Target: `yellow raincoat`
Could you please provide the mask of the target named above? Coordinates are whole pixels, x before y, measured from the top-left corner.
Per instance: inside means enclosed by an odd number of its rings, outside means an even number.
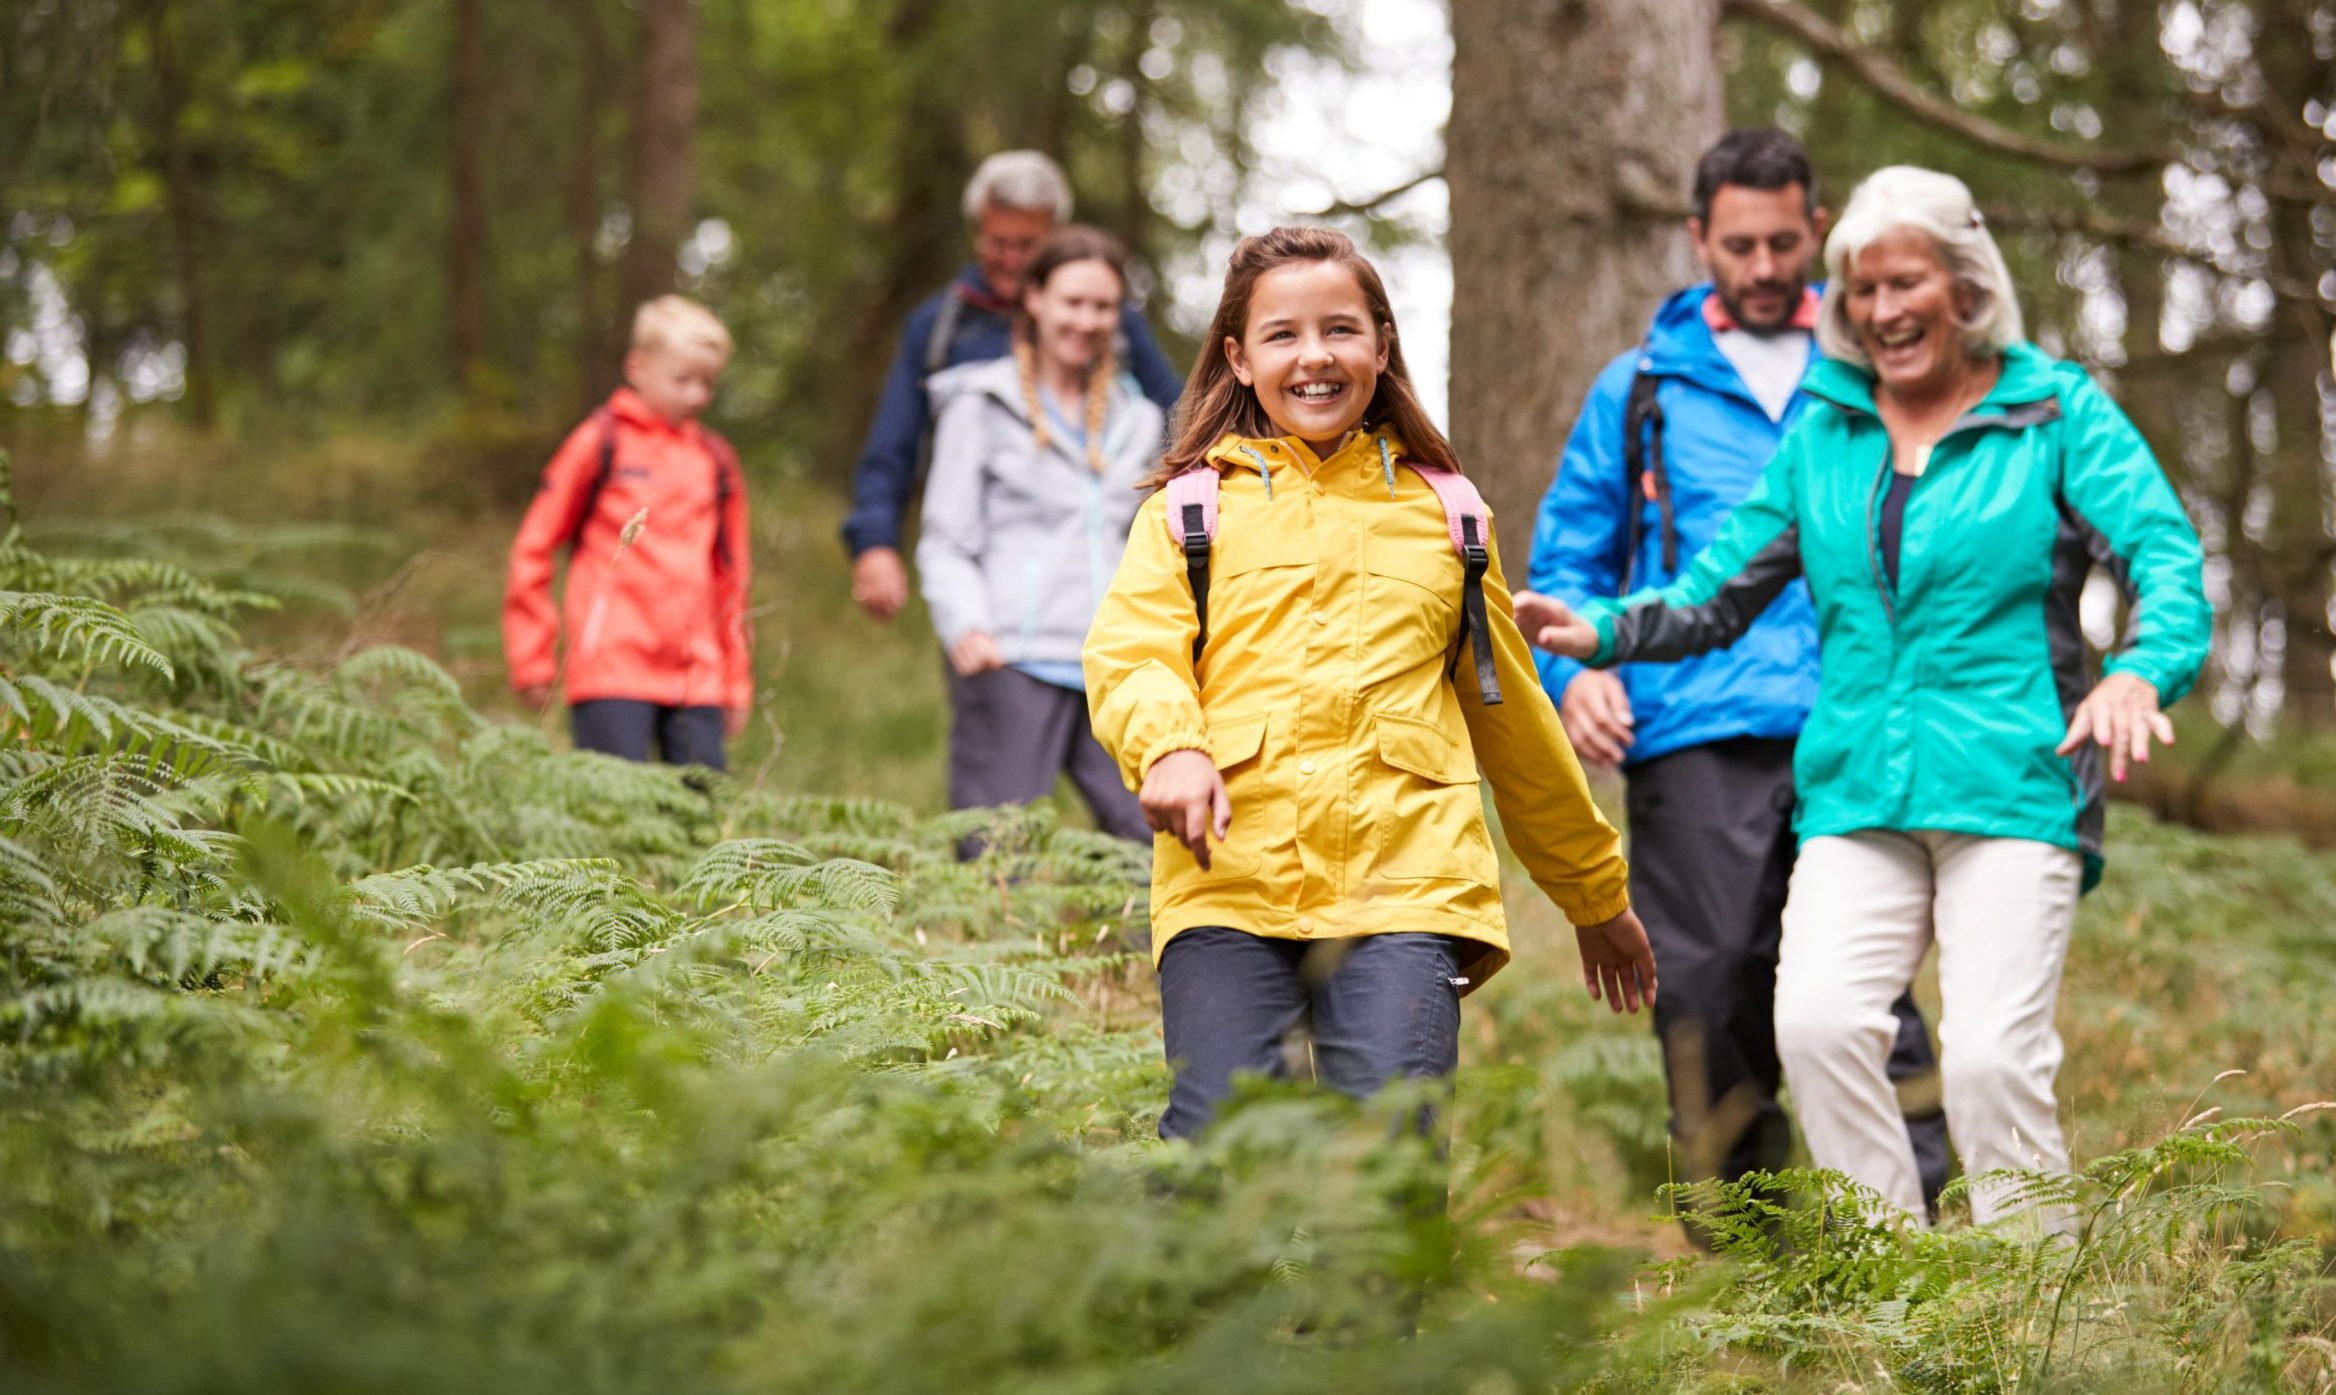
[[[1324,462],[1296,439],[1221,441],[1208,457],[1220,468],[1220,519],[1210,564],[1209,639],[1196,671],[1192,650],[1198,624],[1182,551],[1164,524],[1164,494],[1147,500],[1084,646],[1084,670],[1094,731],[1134,789],[1160,756],[1181,749],[1207,750],[1226,779],[1233,819],[1207,870],[1173,837],[1156,837],[1151,902],[1155,959],[1177,932],[1218,925],[1268,937],[1306,939],[1397,932],[1441,933],[1474,942],[1479,954],[1462,969],[1474,988],[1509,960],[1499,874],[1478,788],[1481,755],[1508,840],[1538,885],[1575,924],[1599,923],[1627,909],[1626,868],[1615,831],[1598,811],[1514,621],[1496,544],[1484,585],[1504,703],[1483,707],[1471,682],[1447,682],[1445,665],[1459,625],[1463,572],[1436,495],[1415,472],[1398,467],[1403,445],[1385,431],[1355,433]]]

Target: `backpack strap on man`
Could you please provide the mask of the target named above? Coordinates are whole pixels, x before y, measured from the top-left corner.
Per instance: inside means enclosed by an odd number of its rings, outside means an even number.
[[[1172,477],[1165,486],[1166,501],[1165,520],[1172,540],[1183,549],[1198,625],[1193,646],[1193,661],[1197,669],[1208,635],[1207,598],[1208,594],[1210,550],[1217,527],[1220,477],[1215,467],[1202,466]]]
[[[1489,511],[1475,485],[1459,472],[1411,461],[1404,462],[1427,483],[1442,505],[1452,546],[1462,562],[1464,573],[1461,621],[1447,667],[1447,677],[1455,675],[1463,647],[1472,651],[1480,701],[1486,706],[1500,705],[1502,701],[1482,580],[1489,569],[1491,529]]]
[[[949,357],[966,302],[957,284],[953,282],[942,298],[936,317],[922,350],[920,383],[949,366]],[[935,415],[928,402],[924,423],[919,435],[914,477],[924,479],[931,460],[936,422]]]
[[[604,406],[595,410],[591,419],[599,425],[600,431],[597,466],[568,532],[560,541],[572,557],[581,544],[587,526],[596,513],[601,495],[612,475],[616,449],[616,423],[612,412]]]
[[[1621,589],[1626,595],[1631,588],[1630,569],[1635,562],[1640,540],[1640,499],[1657,504],[1660,523],[1663,566],[1666,574],[1675,574],[1678,567],[1678,539],[1672,494],[1664,454],[1665,417],[1657,395],[1660,379],[1642,367],[1632,378],[1626,402],[1623,445],[1627,490],[1626,507],[1626,548]]]

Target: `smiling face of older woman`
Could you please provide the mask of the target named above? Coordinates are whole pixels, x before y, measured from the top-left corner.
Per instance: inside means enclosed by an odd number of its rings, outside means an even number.
[[[1846,317],[1883,387],[1901,397],[1919,399],[1957,392],[1973,361],[1964,327],[1969,317],[1971,296],[1956,280],[1930,237],[1918,229],[1900,228],[1883,233],[1864,246],[1845,269],[1843,293]]]

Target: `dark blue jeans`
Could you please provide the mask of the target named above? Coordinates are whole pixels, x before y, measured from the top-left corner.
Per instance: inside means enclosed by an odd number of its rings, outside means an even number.
[[[572,704],[570,711],[574,746],[635,761],[648,761],[653,737],[661,760],[666,764],[703,766],[719,772],[726,769],[722,709],[712,706],[671,707],[635,700],[599,699]]]
[[[1166,1052],[1175,1075],[1170,1100],[1158,1128],[1163,1138],[1191,1138],[1207,1126],[1239,1071],[1281,1079],[1290,1076],[1283,1043],[1300,1023],[1310,1024],[1317,1074],[1324,1083],[1349,1096],[1366,1097],[1396,1079],[1447,1079],[1457,1064],[1459,947],[1449,936],[1399,933],[1313,941],[1272,939],[1229,928],[1207,927],[1182,931],[1168,942],[1159,969]]]

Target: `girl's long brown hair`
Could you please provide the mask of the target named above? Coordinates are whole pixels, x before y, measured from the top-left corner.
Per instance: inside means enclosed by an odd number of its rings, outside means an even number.
[[[1092,226],[1072,224],[1053,232],[1035,251],[1023,274],[1023,290],[1044,287],[1058,269],[1074,263],[1091,260],[1106,263],[1125,289],[1127,254],[1120,242]],[[1050,440],[1046,415],[1041,403],[1036,378],[1035,327],[1024,302],[1018,300],[1013,319],[1012,351],[1018,367],[1022,394],[1031,417],[1035,448],[1043,450]],[[1116,376],[1115,336],[1090,368],[1085,425],[1088,465],[1098,476],[1104,472],[1103,437],[1114,380]]]
[[[1252,391],[1234,375],[1224,342],[1243,339],[1255,285],[1265,273],[1293,264],[1334,262],[1348,269],[1355,277],[1388,352],[1388,361],[1360,423],[1366,431],[1391,427],[1404,444],[1407,458],[1457,472],[1460,466],[1447,439],[1426,415],[1411,382],[1386,291],[1379,274],[1348,237],[1332,229],[1310,226],[1287,226],[1241,240],[1230,257],[1224,291],[1178,405],[1172,441],[1159,468],[1144,484],[1155,489],[1177,475],[1205,466],[1207,452],[1228,433],[1255,439],[1279,434]]]

